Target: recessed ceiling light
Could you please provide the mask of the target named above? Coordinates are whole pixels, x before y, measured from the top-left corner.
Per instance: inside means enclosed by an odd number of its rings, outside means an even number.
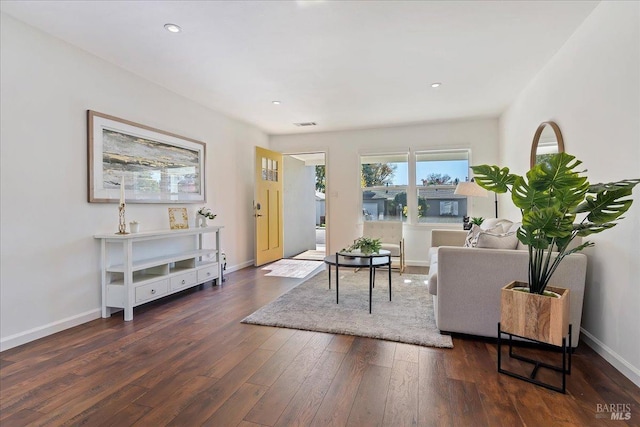
[[[275,100],[271,102],[273,103],[272,104],[276,105],[280,105],[282,103],[279,101]]]
[[[433,88],[437,88],[441,86],[441,83],[439,82],[435,82],[431,84],[432,89]]]
[[[164,28],[168,31],[173,33],[177,33],[181,32],[181,27],[175,24],[168,23],[164,25]]]

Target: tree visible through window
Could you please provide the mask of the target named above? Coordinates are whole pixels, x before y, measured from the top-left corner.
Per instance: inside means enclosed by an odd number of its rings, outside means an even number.
[[[459,182],[468,180],[469,166],[468,162],[469,154],[467,150],[441,151],[416,153],[416,185],[418,202],[418,206],[424,206],[422,213],[418,213],[418,223],[457,223],[463,221],[463,217],[467,215],[467,197],[454,194],[456,186]]]
[[[316,165],[315,168],[316,179],[315,184],[316,191],[323,193],[325,193],[326,185],[326,176],[325,165]]]
[[[374,163],[372,164],[362,164],[361,173],[361,179],[362,187],[370,187],[386,185],[393,182],[393,177],[398,165],[387,163]]]
[[[361,163],[362,212],[364,220],[376,220],[380,221],[389,220],[406,220],[408,170],[407,172],[408,154],[388,154],[386,155],[379,155],[361,156]]]

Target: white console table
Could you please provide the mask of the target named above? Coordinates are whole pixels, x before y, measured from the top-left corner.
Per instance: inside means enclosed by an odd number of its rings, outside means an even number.
[[[98,234],[93,237],[101,240],[101,249],[102,317],[109,317],[113,309],[124,309],[124,321],[132,320],[134,307],[212,280],[218,281],[221,276],[221,267],[220,234],[221,226],[209,226],[183,230],[164,230],[125,234]],[[213,236],[206,235],[213,232]]]

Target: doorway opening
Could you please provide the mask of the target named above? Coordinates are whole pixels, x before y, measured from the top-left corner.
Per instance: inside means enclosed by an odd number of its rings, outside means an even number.
[[[302,260],[323,260],[326,255],[327,241],[327,228],[326,183],[325,152],[315,152],[313,153],[303,153],[285,154],[283,158],[284,168],[283,189],[284,212],[284,257]]]

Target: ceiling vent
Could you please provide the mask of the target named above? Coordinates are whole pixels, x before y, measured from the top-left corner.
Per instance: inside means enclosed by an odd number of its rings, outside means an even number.
[[[311,126],[315,126],[317,125],[316,122],[303,122],[299,123],[294,123],[295,126],[302,127]]]

